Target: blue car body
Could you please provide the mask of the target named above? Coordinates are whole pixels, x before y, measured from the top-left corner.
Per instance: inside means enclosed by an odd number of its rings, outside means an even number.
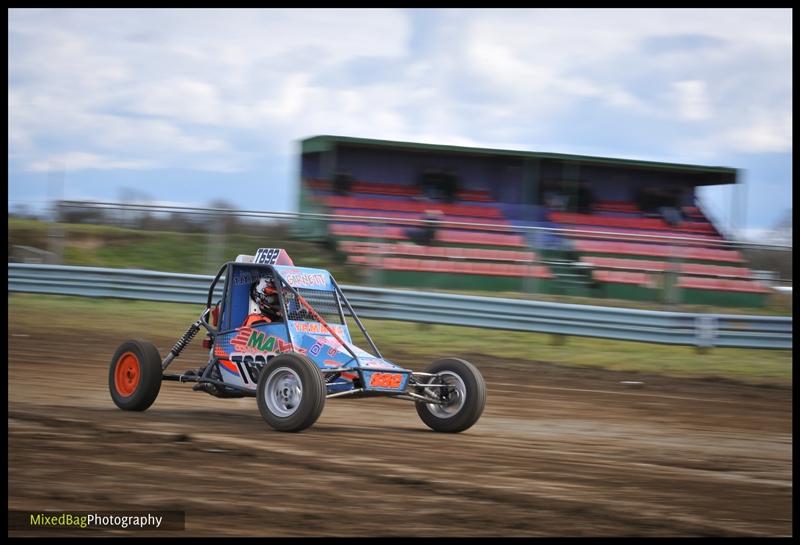
[[[304,354],[325,372],[327,393],[332,394],[360,389],[365,392],[404,392],[412,372],[382,358],[379,353],[371,353],[353,344],[346,317],[348,312],[338,287],[327,270],[289,265],[278,265],[229,262],[226,267],[225,283],[218,321],[218,332],[211,351],[212,363],[219,366],[220,374],[225,384],[237,389],[256,389],[260,369],[273,357],[286,351]],[[248,314],[250,286],[265,272],[271,274],[282,287],[283,320],[270,323],[243,325]]]

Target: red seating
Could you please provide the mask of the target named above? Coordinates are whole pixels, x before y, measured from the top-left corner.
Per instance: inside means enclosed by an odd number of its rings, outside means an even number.
[[[323,199],[324,204],[332,208],[348,208],[390,211],[422,212],[435,208],[448,215],[466,216],[486,218],[503,218],[502,212],[498,207],[461,204],[449,204],[436,202],[395,200],[372,198],[365,198],[346,196],[328,196]]]
[[[354,241],[342,241],[338,244],[342,250],[351,255],[363,254],[376,255],[411,256],[446,259],[520,262],[531,263],[536,255],[532,252],[475,248],[424,246],[399,243],[374,243]]]
[[[368,182],[356,181],[351,185],[350,192],[357,193],[365,193],[392,196],[409,196],[420,195],[416,187],[408,185],[396,184],[372,183]],[[313,189],[319,191],[333,191],[333,184],[328,180],[324,179],[309,179],[307,183]]]
[[[308,178],[310,179],[306,179],[306,184],[312,189],[319,191],[326,191],[331,190],[331,185],[328,180],[318,179],[312,179]]]
[[[695,206],[684,206],[683,208],[684,212],[688,213],[697,214],[701,214],[701,212],[699,208]]]
[[[329,226],[330,233],[335,236],[347,236],[361,238],[371,238],[390,239],[394,240],[399,239],[406,239],[407,237],[404,232],[404,229],[400,227],[372,226],[365,224],[352,224],[334,223]]]
[[[358,265],[369,265],[372,261],[369,256],[362,255],[350,254],[347,259],[348,263]]]
[[[603,282],[633,284],[648,287],[654,287],[653,279],[651,275],[639,272],[628,272],[601,270],[597,270],[592,273],[595,280]]]
[[[647,242],[651,240],[655,242],[668,240],[660,237],[668,237],[673,238],[677,237],[694,239],[691,241],[686,241],[694,245],[702,245],[703,241],[716,242],[723,240],[721,236],[717,234],[680,233],[672,231],[650,230],[638,230],[614,227],[585,226],[581,225],[569,230],[566,234],[573,238],[590,238],[632,241],[631,235],[645,235],[648,237],[638,237],[635,239],[643,242]]]
[[[493,202],[492,198],[488,191],[482,190],[463,190],[458,193],[457,199],[465,201],[486,202]]]
[[[360,193],[367,193],[383,195],[400,196],[411,196],[418,195],[419,192],[416,187],[397,184],[386,184],[357,181],[352,184],[351,192]]]
[[[514,234],[501,234],[474,232],[463,232],[456,230],[443,230],[437,230],[436,236],[436,240],[443,243],[458,244],[486,245],[491,246],[510,246],[528,248],[522,236]]]
[[[680,248],[683,252],[676,252],[685,259],[720,261],[743,263],[746,262],[738,250],[727,250],[691,247]]]
[[[592,209],[596,211],[619,212],[625,212],[638,213],[640,212],[635,203],[624,201],[599,201],[593,205]]]
[[[714,278],[685,276],[679,277],[678,286],[682,288],[708,290],[728,291],[758,293],[767,293],[769,290],[754,281],[740,280],[723,280]]]
[[[351,185],[351,193],[360,193],[393,196],[419,196],[421,191],[414,185],[410,185],[387,183],[383,183],[356,181]],[[487,190],[461,190],[457,196],[457,200],[463,201],[482,202],[494,202]],[[319,191],[329,191],[333,190],[331,182],[325,179],[308,179],[307,183],[313,189]]]
[[[550,212],[550,218],[552,222],[576,225],[591,225],[613,227],[624,227],[638,229],[655,229],[669,231],[715,234],[716,232],[713,226],[709,223],[691,222],[684,222],[676,227],[671,227],[662,218],[618,217],[611,217],[563,212]]]
[[[666,270],[669,263],[664,261],[656,261],[632,259],[625,259],[591,256],[583,257],[581,262],[591,265],[597,268],[602,268],[657,272],[662,272]]]
[[[738,250],[727,250],[698,247],[668,246],[661,244],[651,244],[590,240],[573,240],[574,246],[578,252],[630,255],[639,255],[643,256],[669,258],[672,254],[682,259],[743,263],[744,259]]]
[[[362,256],[350,256],[351,263],[362,264],[368,263],[386,270],[409,271],[435,273],[468,274],[492,276],[531,277],[547,279],[552,278],[552,275],[547,267],[539,265],[507,264],[456,262],[436,260],[424,260],[404,258],[388,257],[371,260]]]
[[[490,246],[505,246],[527,248],[523,238],[519,235],[513,234],[500,234],[465,231],[454,229],[441,229],[436,231],[436,240],[441,243]],[[329,226],[330,234],[339,237],[348,237],[397,240],[407,239],[404,227],[379,226],[360,224],[334,223]]]
[[[331,212],[337,216],[337,221],[365,221],[358,219],[349,219],[345,216],[375,217],[388,218],[399,220],[395,223],[407,223],[402,220],[417,220],[424,219],[424,214],[416,212],[388,211],[377,211],[366,209],[357,209],[335,208]],[[459,223],[470,224],[469,223],[499,225],[496,231],[511,230],[507,220],[481,217],[453,216],[444,215],[439,218],[441,222],[449,222],[448,228],[457,228],[476,229],[468,225],[460,226]],[[407,225],[419,225],[419,222],[409,221]]]
[[[553,278],[549,268],[534,263],[535,258],[522,235],[512,232],[513,228],[504,217],[500,206],[485,206],[456,203],[450,204],[419,200],[359,196],[358,193],[407,197],[419,194],[414,186],[357,182],[353,185],[354,196],[324,196],[321,201],[331,208],[338,221],[328,226],[333,236],[361,239],[340,241],[340,248],[348,255],[348,263],[396,271],[505,277]],[[673,228],[660,218],[640,217],[634,203],[619,201],[597,202],[594,210],[627,213],[608,216],[565,212],[550,212],[550,220],[573,228],[569,235],[577,251],[584,254],[606,254],[605,256],[585,255],[581,261],[593,266],[592,277],[599,282],[637,285],[660,290],[661,275],[677,266],[679,288],[754,293],[767,293],[768,289],[751,279],[751,271],[746,267],[687,262],[692,261],[713,261],[725,264],[742,264],[746,262],[738,250],[723,249],[715,245],[724,240],[698,207],[684,207],[685,215],[693,219]],[[421,246],[406,243],[406,230],[431,209],[440,210],[448,227],[436,229],[436,246]],[[675,241],[630,242],[630,234],[696,239],[691,241]],[[377,225],[350,219],[346,216],[374,216],[387,218],[389,224]],[[476,201],[491,202],[488,192],[464,191],[461,196]],[[508,232],[482,231],[471,224],[496,224]],[[641,256],[649,259],[631,259],[616,256]],[[319,180],[312,187],[323,188]],[[492,249],[488,246],[520,249]]]
[[[644,271],[653,272],[663,272],[669,270],[671,264],[667,261],[657,261],[634,259],[625,259],[608,257],[588,256],[583,258],[582,262],[598,268]],[[743,267],[733,267],[691,263],[676,263],[682,274],[737,278],[750,278],[750,270]]]
[[[681,266],[681,272],[687,274],[726,277],[751,278],[751,272],[748,268],[742,267],[732,267],[690,263],[683,263]]]

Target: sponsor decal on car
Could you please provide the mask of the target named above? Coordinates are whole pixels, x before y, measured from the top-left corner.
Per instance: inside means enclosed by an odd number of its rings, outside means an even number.
[[[294,287],[318,287],[323,288],[327,287],[328,283],[326,276],[320,273],[309,273],[298,270],[289,270],[284,273],[284,277],[289,284]]]
[[[240,374],[238,367],[230,361],[225,359],[220,359],[219,362],[222,368],[223,369],[236,376],[239,376]]]
[[[293,328],[298,332],[315,334],[330,335],[330,332],[321,323],[315,322],[303,322],[297,321],[293,323]],[[336,334],[340,336],[344,334],[344,329],[341,325],[335,324],[327,324]]]
[[[305,349],[300,347],[296,347],[291,343],[279,338],[250,327],[243,327],[229,342],[233,349],[233,353],[254,354],[265,354],[272,355],[289,352],[297,352],[303,354],[307,353]],[[222,342],[215,346],[215,355],[219,357],[226,357],[228,354],[222,346]]]

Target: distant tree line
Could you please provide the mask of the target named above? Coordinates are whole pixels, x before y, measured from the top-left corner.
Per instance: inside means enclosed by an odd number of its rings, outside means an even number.
[[[57,221],[63,223],[104,225],[152,231],[201,232],[220,232],[226,234],[263,235],[267,229],[271,235],[277,235],[276,230],[282,233],[288,232],[288,226],[275,220],[254,218],[244,218],[224,212],[188,213],[177,211],[164,212],[130,209],[104,209],[95,207],[88,203],[84,206],[71,203],[67,205],[61,200],[57,205]],[[224,200],[214,200],[207,204],[208,208],[226,209],[235,211],[236,207]]]
[[[8,214],[9,218],[36,220],[45,219],[45,213],[41,212],[38,213],[32,209],[29,205],[22,203],[17,203],[10,207]]]

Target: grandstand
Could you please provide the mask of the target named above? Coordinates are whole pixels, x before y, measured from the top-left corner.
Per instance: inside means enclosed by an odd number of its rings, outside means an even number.
[[[307,233],[332,239],[350,264],[371,272],[386,285],[475,290],[525,291],[653,301],[740,306],[763,306],[768,290],[754,279],[740,251],[726,243],[726,235],[708,218],[695,196],[698,186],[736,183],[736,169],[584,156],[385,141],[336,136],[317,136],[301,141],[300,211],[333,214],[335,220],[308,226]]]

